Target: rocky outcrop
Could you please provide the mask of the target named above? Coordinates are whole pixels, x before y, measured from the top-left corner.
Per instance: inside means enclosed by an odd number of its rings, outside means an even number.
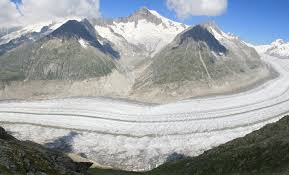
[[[15,138],[7,133],[4,129],[0,127],[0,174],[7,175],[55,175],[76,175],[87,174],[87,170],[91,165],[91,163],[75,163],[63,153],[45,148],[38,144],[28,141],[20,141]]]

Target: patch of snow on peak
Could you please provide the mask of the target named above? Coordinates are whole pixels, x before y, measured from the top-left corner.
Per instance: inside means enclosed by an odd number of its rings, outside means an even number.
[[[209,29],[217,40],[222,40],[226,39],[233,40],[238,40],[239,38],[239,37],[234,35],[230,33],[226,33],[218,29],[215,28],[217,27],[214,27],[210,26]]]
[[[182,26],[182,27],[186,29],[186,28],[190,27],[186,25],[175,21],[173,21],[159,14],[157,11],[153,10],[149,10],[151,14],[152,14],[158,18],[160,18],[162,21],[164,23],[168,26],[172,25],[170,26],[176,25],[176,27]]]
[[[243,43],[249,47],[255,48],[255,44],[254,46],[253,44],[248,42],[242,41]]]
[[[83,39],[79,39],[78,41],[83,48],[87,48],[89,45],[89,43]]]
[[[60,27],[62,25],[69,20],[73,19],[77,20],[81,20],[80,18],[76,17],[69,17],[71,18],[66,18],[60,19],[53,21],[46,21],[33,24],[31,24],[22,28],[21,29],[3,36],[1,39],[0,45],[5,44],[12,40],[20,37],[27,34],[35,32],[40,32],[43,27],[48,26],[48,30],[50,30],[45,34],[48,34],[53,31]]]
[[[209,28],[214,36],[217,40],[221,40],[224,39],[224,35],[215,29],[214,27],[211,27]]]

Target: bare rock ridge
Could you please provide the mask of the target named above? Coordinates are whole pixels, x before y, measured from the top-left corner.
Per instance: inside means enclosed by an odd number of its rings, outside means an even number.
[[[32,142],[28,141],[20,141],[8,134],[4,129],[0,127],[0,174],[7,175],[17,174],[46,175],[62,175],[66,174],[75,175],[87,174],[87,170],[92,164],[88,162],[80,163],[75,163],[63,153],[45,148],[42,146]]]

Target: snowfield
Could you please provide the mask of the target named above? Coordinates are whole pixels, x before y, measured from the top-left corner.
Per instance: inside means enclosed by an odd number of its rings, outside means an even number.
[[[27,139],[61,150],[81,154],[98,163],[122,169],[138,171],[149,170],[167,161],[179,158],[183,156],[196,156],[211,148],[247,134],[279,119],[289,112],[289,60],[263,55],[262,59],[275,68],[280,73],[279,77],[251,90],[232,95],[192,99],[164,105],[152,105],[102,98],[75,98],[39,101],[8,102],[4,101],[0,103],[0,124],[18,138],[26,140]]]
[[[152,15],[158,19],[162,21],[159,25],[152,22],[147,19],[139,19],[136,23],[135,21],[127,22],[114,21],[112,24],[105,26],[96,25],[95,28],[96,30],[101,36],[118,45],[123,45],[123,38],[127,42],[134,45],[139,46],[147,51],[148,56],[153,56],[161,50],[165,46],[173,41],[177,34],[182,32],[190,26],[188,26],[171,20],[164,17],[157,12],[153,10],[146,9],[148,13]]]
[[[252,46],[261,54],[265,54],[278,57],[280,58],[287,59],[289,58],[289,42],[285,42],[285,41],[281,39],[277,39],[277,40],[268,45],[266,45]]]

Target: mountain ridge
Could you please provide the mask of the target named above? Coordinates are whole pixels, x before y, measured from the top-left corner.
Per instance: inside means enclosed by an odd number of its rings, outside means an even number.
[[[3,55],[0,61],[2,68],[2,73],[7,72],[7,80],[10,80],[9,75],[9,71],[20,71],[25,80],[71,80],[84,79],[92,77],[104,76],[112,72],[112,70],[116,68],[113,58],[117,55],[117,52],[111,49],[109,50],[100,43],[96,37],[94,29],[90,24],[85,21],[80,22],[73,20],[67,22],[51,33],[32,43],[26,43],[15,49]],[[88,43],[86,49],[79,41],[81,38],[83,42],[87,41]],[[2,81],[6,80],[4,75]]]
[[[90,96],[109,96],[158,103],[184,99],[213,93],[238,90],[248,85],[257,84],[273,77],[274,72],[263,63],[255,49],[250,47],[238,37],[225,33],[213,22],[206,23],[190,27],[163,17],[157,12],[146,8],[142,8],[129,16],[112,20],[95,20],[91,22],[85,19],[81,21],[69,20],[51,32],[49,27],[42,28],[49,32],[39,40],[24,44],[8,52],[0,58],[0,62],[3,68],[1,80],[8,81],[16,80],[18,89],[25,85],[18,83],[21,79],[30,86],[31,81],[41,81],[42,90],[38,89],[36,94],[49,94],[43,96],[50,96],[51,92],[56,93],[58,97],[60,92],[51,89],[54,83],[61,83],[57,86],[65,87],[72,90],[61,93],[63,97],[70,96],[72,91],[74,95],[80,96],[84,94]],[[11,99],[12,88],[4,82],[3,89],[11,89],[11,93],[2,93]],[[88,89],[86,93],[77,91],[76,87]],[[248,76],[251,72],[255,75],[252,80]],[[121,84],[120,88],[112,86],[117,84]],[[148,89],[152,94],[146,95]],[[143,98],[148,98],[153,101],[147,101]],[[90,82],[88,87],[85,81]],[[45,86],[42,81],[47,81]],[[239,81],[246,82],[245,84],[238,82]],[[57,82],[50,81],[55,79]]]

